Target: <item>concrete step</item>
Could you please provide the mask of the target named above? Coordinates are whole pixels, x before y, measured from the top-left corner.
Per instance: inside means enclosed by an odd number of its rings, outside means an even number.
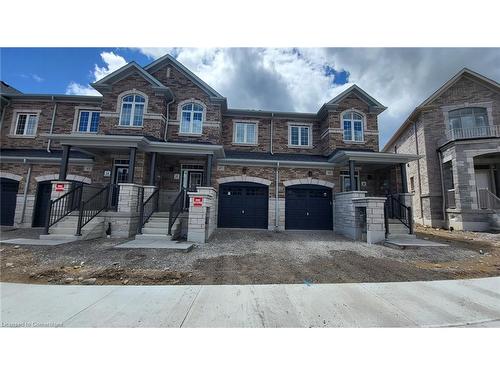
[[[152,234],[144,233],[142,234],[137,234],[135,237],[135,239],[148,239],[161,240],[170,241],[172,240],[172,236],[165,234]]]
[[[168,221],[162,221],[152,220],[148,220],[150,221],[146,222],[145,227],[158,228],[164,228],[168,227],[169,223]]]
[[[144,227],[142,230],[143,234],[164,234],[166,235],[168,231],[168,228],[150,228]]]
[[[414,235],[389,235],[387,239],[384,241],[384,245],[392,248],[401,249],[409,249],[423,247],[448,247],[449,245],[421,239],[418,238]]]

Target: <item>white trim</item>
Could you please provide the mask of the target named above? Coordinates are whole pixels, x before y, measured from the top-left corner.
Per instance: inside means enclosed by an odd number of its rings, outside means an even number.
[[[74,107],[74,117],[72,129],[72,132],[81,133],[83,132],[78,132],[79,117],[80,111],[92,111],[96,112],[99,111],[100,113],[100,117],[102,117],[102,114],[101,107],[83,106],[78,106]]]
[[[283,186],[287,187],[295,185],[301,185],[305,184],[318,185],[328,187],[333,189],[335,185],[335,183],[324,180],[316,179],[309,177],[307,178],[297,179],[287,180],[283,182]]]
[[[128,129],[141,129],[144,125],[144,121],[146,113],[148,113],[149,97],[148,95],[134,88],[135,89],[125,91],[121,93],[118,97],[117,104],[117,113],[119,114],[119,118],[117,126],[121,127],[125,127]],[[123,99],[130,95],[134,95],[134,100],[132,103],[132,108],[129,125],[123,125],[121,124],[123,108],[123,103],[124,105]],[[144,108],[142,118],[142,124],[139,126],[133,124],[136,104],[135,99],[135,95],[143,96],[144,100]]]
[[[340,113],[340,128],[342,132],[342,138],[345,143],[365,143],[365,133],[367,130],[367,117],[365,113],[355,108],[351,108],[346,110],[345,110]],[[344,128],[344,115],[350,112],[354,112],[362,117],[362,140],[355,140],[354,120],[352,119],[350,120],[351,124],[351,133],[352,139],[345,139]]]
[[[201,101],[194,98],[190,98],[192,99],[187,99],[182,101],[178,103],[177,108],[177,120],[179,123],[179,135],[189,136],[190,135],[192,136],[201,135],[203,132],[204,123],[206,119],[207,106]],[[201,127],[200,132],[181,132],[182,124],[182,111],[183,113],[182,107],[188,104],[199,104],[202,108],[202,114]],[[193,110],[191,110],[190,125],[190,129],[192,129],[193,121]]]
[[[255,120],[239,120],[233,119],[233,126],[232,130],[233,130],[232,144],[238,146],[257,146],[258,144],[259,125],[259,121]],[[237,142],[236,137],[236,125],[238,124],[242,124],[246,125],[251,124],[255,125],[254,134],[254,138],[255,142],[251,143],[247,142]],[[245,126],[245,131],[244,138],[246,138],[246,128]]]
[[[14,180],[19,182],[20,181],[24,178],[23,177],[19,175],[13,174],[8,172],[0,171],[0,178],[4,178]]]
[[[65,179],[72,181],[77,181],[89,184],[91,183],[91,179],[87,177],[76,175],[71,174],[67,174],[67,178]],[[49,174],[36,177],[35,176],[35,181],[40,182],[51,180],[59,180],[59,175],[58,173],[56,174]]]
[[[220,184],[228,183],[233,182],[252,182],[260,184],[270,186],[272,181],[258,177],[254,177],[245,175],[240,175],[238,176],[225,177],[217,179],[217,183]]]
[[[314,124],[308,123],[293,122],[289,122],[287,123],[288,127],[288,147],[291,148],[313,148],[313,144],[312,125]],[[309,144],[305,145],[300,144],[301,142],[301,138],[300,129],[299,131],[299,145],[293,145],[291,142],[291,129],[294,127],[298,127],[299,129],[304,128],[308,128],[309,130],[308,139],[308,143]]]
[[[40,119],[41,110],[37,109],[36,110],[24,109],[15,109],[13,113],[10,132],[9,136],[15,138],[13,137],[26,138],[35,138],[37,133],[38,124]],[[19,115],[23,114],[28,115],[36,115],[36,122],[34,128],[34,134],[16,134],[19,119]],[[24,127],[26,131],[27,126]],[[28,117],[26,124],[27,125],[28,121]]]

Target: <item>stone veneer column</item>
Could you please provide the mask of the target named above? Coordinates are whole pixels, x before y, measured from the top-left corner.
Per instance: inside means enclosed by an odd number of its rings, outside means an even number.
[[[351,239],[356,239],[357,233],[355,213],[355,208],[353,199],[360,198],[365,198],[367,191],[348,191],[348,192],[335,193],[335,203],[334,207],[335,211],[335,216],[334,220],[335,224],[334,229],[335,233],[342,235]]]
[[[363,198],[354,198],[353,201],[354,207],[366,207],[366,243],[372,244],[380,242],[385,240],[385,230],[384,205],[387,197],[367,197]]]
[[[139,194],[141,186],[137,184],[131,183],[119,183],[119,191],[118,204],[117,211],[119,212],[138,213],[138,206]]]
[[[217,191],[211,187],[198,187],[196,192],[187,192],[190,200],[188,224],[188,233],[187,237],[188,241],[199,243],[206,243],[217,226]],[[203,201],[201,207],[195,207],[194,202],[195,197],[201,197]]]

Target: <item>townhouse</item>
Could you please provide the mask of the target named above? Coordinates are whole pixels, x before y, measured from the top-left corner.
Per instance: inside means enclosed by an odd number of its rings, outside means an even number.
[[[374,242],[382,241],[393,226],[402,225],[411,233],[411,195],[407,190],[405,165],[419,157],[413,154],[379,152],[378,115],[387,108],[355,84],[312,113],[282,112],[228,108],[226,99],[172,57],[168,54],[143,67],[133,61],[92,85],[102,96],[42,95],[21,93],[3,83],[1,97],[1,151],[2,225],[45,227],[47,234],[83,235],[98,227],[96,237],[105,231],[112,236],[127,237],[136,235],[185,236],[191,241],[205,242],[216,228],[258,228],[272,230],[334,230],[349,237]]]
[[[407,182],[413,195],[414,220],[420,224],[463,230],[500,230],[500,87],[499,83],[468,69],[462,69],[414,110],[386,145],[383,151],[399,153],[415,153],[423,158],[408,163]]]

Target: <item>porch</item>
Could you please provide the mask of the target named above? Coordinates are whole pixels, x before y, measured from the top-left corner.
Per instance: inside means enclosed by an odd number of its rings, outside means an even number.
[[[113,237],[130,237],[137,234],[159,239],[170,239],[187,235],[187,211],[189,207],[188,191],[195,191],[198,187],[208,185],[211,181],[213,157],[223,151],[221,146],[203,144],[199,145],[178,144],[153,141],[144,137],[126,136],[88,136],[82,137],[75,135],[61,140],[63,151],[58,181],[52,181],[51,204],[45,227],[46,234],[59,234],[61,226],[73,220],[72,225],[66,225],[65,235],[85,236],[84,230],[97,223],[98,227],[97,232],[104,232]],[[69,161],[67,156],[72,148],[90,154],[94,157],[95,162],[92,172],[92,184],[75,187],[66,179]]]

